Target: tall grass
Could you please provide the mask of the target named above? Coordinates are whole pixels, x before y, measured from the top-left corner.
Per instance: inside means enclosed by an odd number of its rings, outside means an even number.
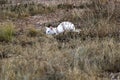
[[[56,39],[52,37],[43,36],[42,38],[38,37],[28,37],[28,38],[25,44],[26,44],[26,46],[20,45],[22,43],[10,44],[9,44],[5,46],[1,46],[2,52],[1,50],[2,54],[3,54],[7,56],[11,54],[12,56],[6,60],[5,61],[3,57],[3,63],[1,67],[2,70],[1,75],[1,79],[8,78],[14,80],[20,80],[26,78],[28,79],[26,80],[33,79],[44,79],[42,80],[50,79],[54,80],[58,79],[67,80],[80,80],[78,79],[88,80],[88,78],[92,79],[93,80],[100,79],[100,80],[105,78],[106,76],[106,80],[109,76],[106,74],[104,73],[109,72],[119,72],[119,57],[120,59],[119,52],[120,48],[118,43],[114,41],[114,37],[113,39],[109,38],[104,38],[103,40],[97,39],[95,39],[91,40],[90,38],[87,40],[77,39],[73,39],[71,38],[69,42],[62,42],[56,41]],[[31,41],[34,42],[34,45],[29,45],[27,42]],[[40,42],[37,41],[39,40]],[[105,77],[100,77],[103,76]]]
[[[0,41],[8,41],[6,42],[11,41],[12,41],[13,37],[14,29],[15,25],[14,27],[13,23],[9,22],[4,22],[6,23],[2,23],[0,26]]]

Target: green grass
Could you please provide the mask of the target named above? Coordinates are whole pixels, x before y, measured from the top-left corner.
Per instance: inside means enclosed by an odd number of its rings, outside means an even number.
[[[12,41],[13,37],[14,30],[14,26],[13,23],[9,22],[7,22],[0,25],[0,41],[8,41],[6,42]]]

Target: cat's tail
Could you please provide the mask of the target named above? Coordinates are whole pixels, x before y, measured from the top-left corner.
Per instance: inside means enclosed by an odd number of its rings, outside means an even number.
[[[81,29],[75,29],[74,32],[80,33],[81,31]]]

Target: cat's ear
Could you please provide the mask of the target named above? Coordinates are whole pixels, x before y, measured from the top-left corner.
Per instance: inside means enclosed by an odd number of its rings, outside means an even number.
[[[54,27],[50,26],[50,29],[53,30],[53,28]]]

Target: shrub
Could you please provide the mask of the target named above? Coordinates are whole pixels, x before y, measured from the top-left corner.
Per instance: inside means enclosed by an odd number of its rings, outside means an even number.
[[[34,37],[37,36],[38,33],[36,29],[32,28],[30,28],[28,34],[28,36]]]
[[[1,28],[0,29],[0,41],[7,41],[7,42],[12,40],[13,39],[14,27],[13,23],[9,22],[7,22],[0,25]]]

